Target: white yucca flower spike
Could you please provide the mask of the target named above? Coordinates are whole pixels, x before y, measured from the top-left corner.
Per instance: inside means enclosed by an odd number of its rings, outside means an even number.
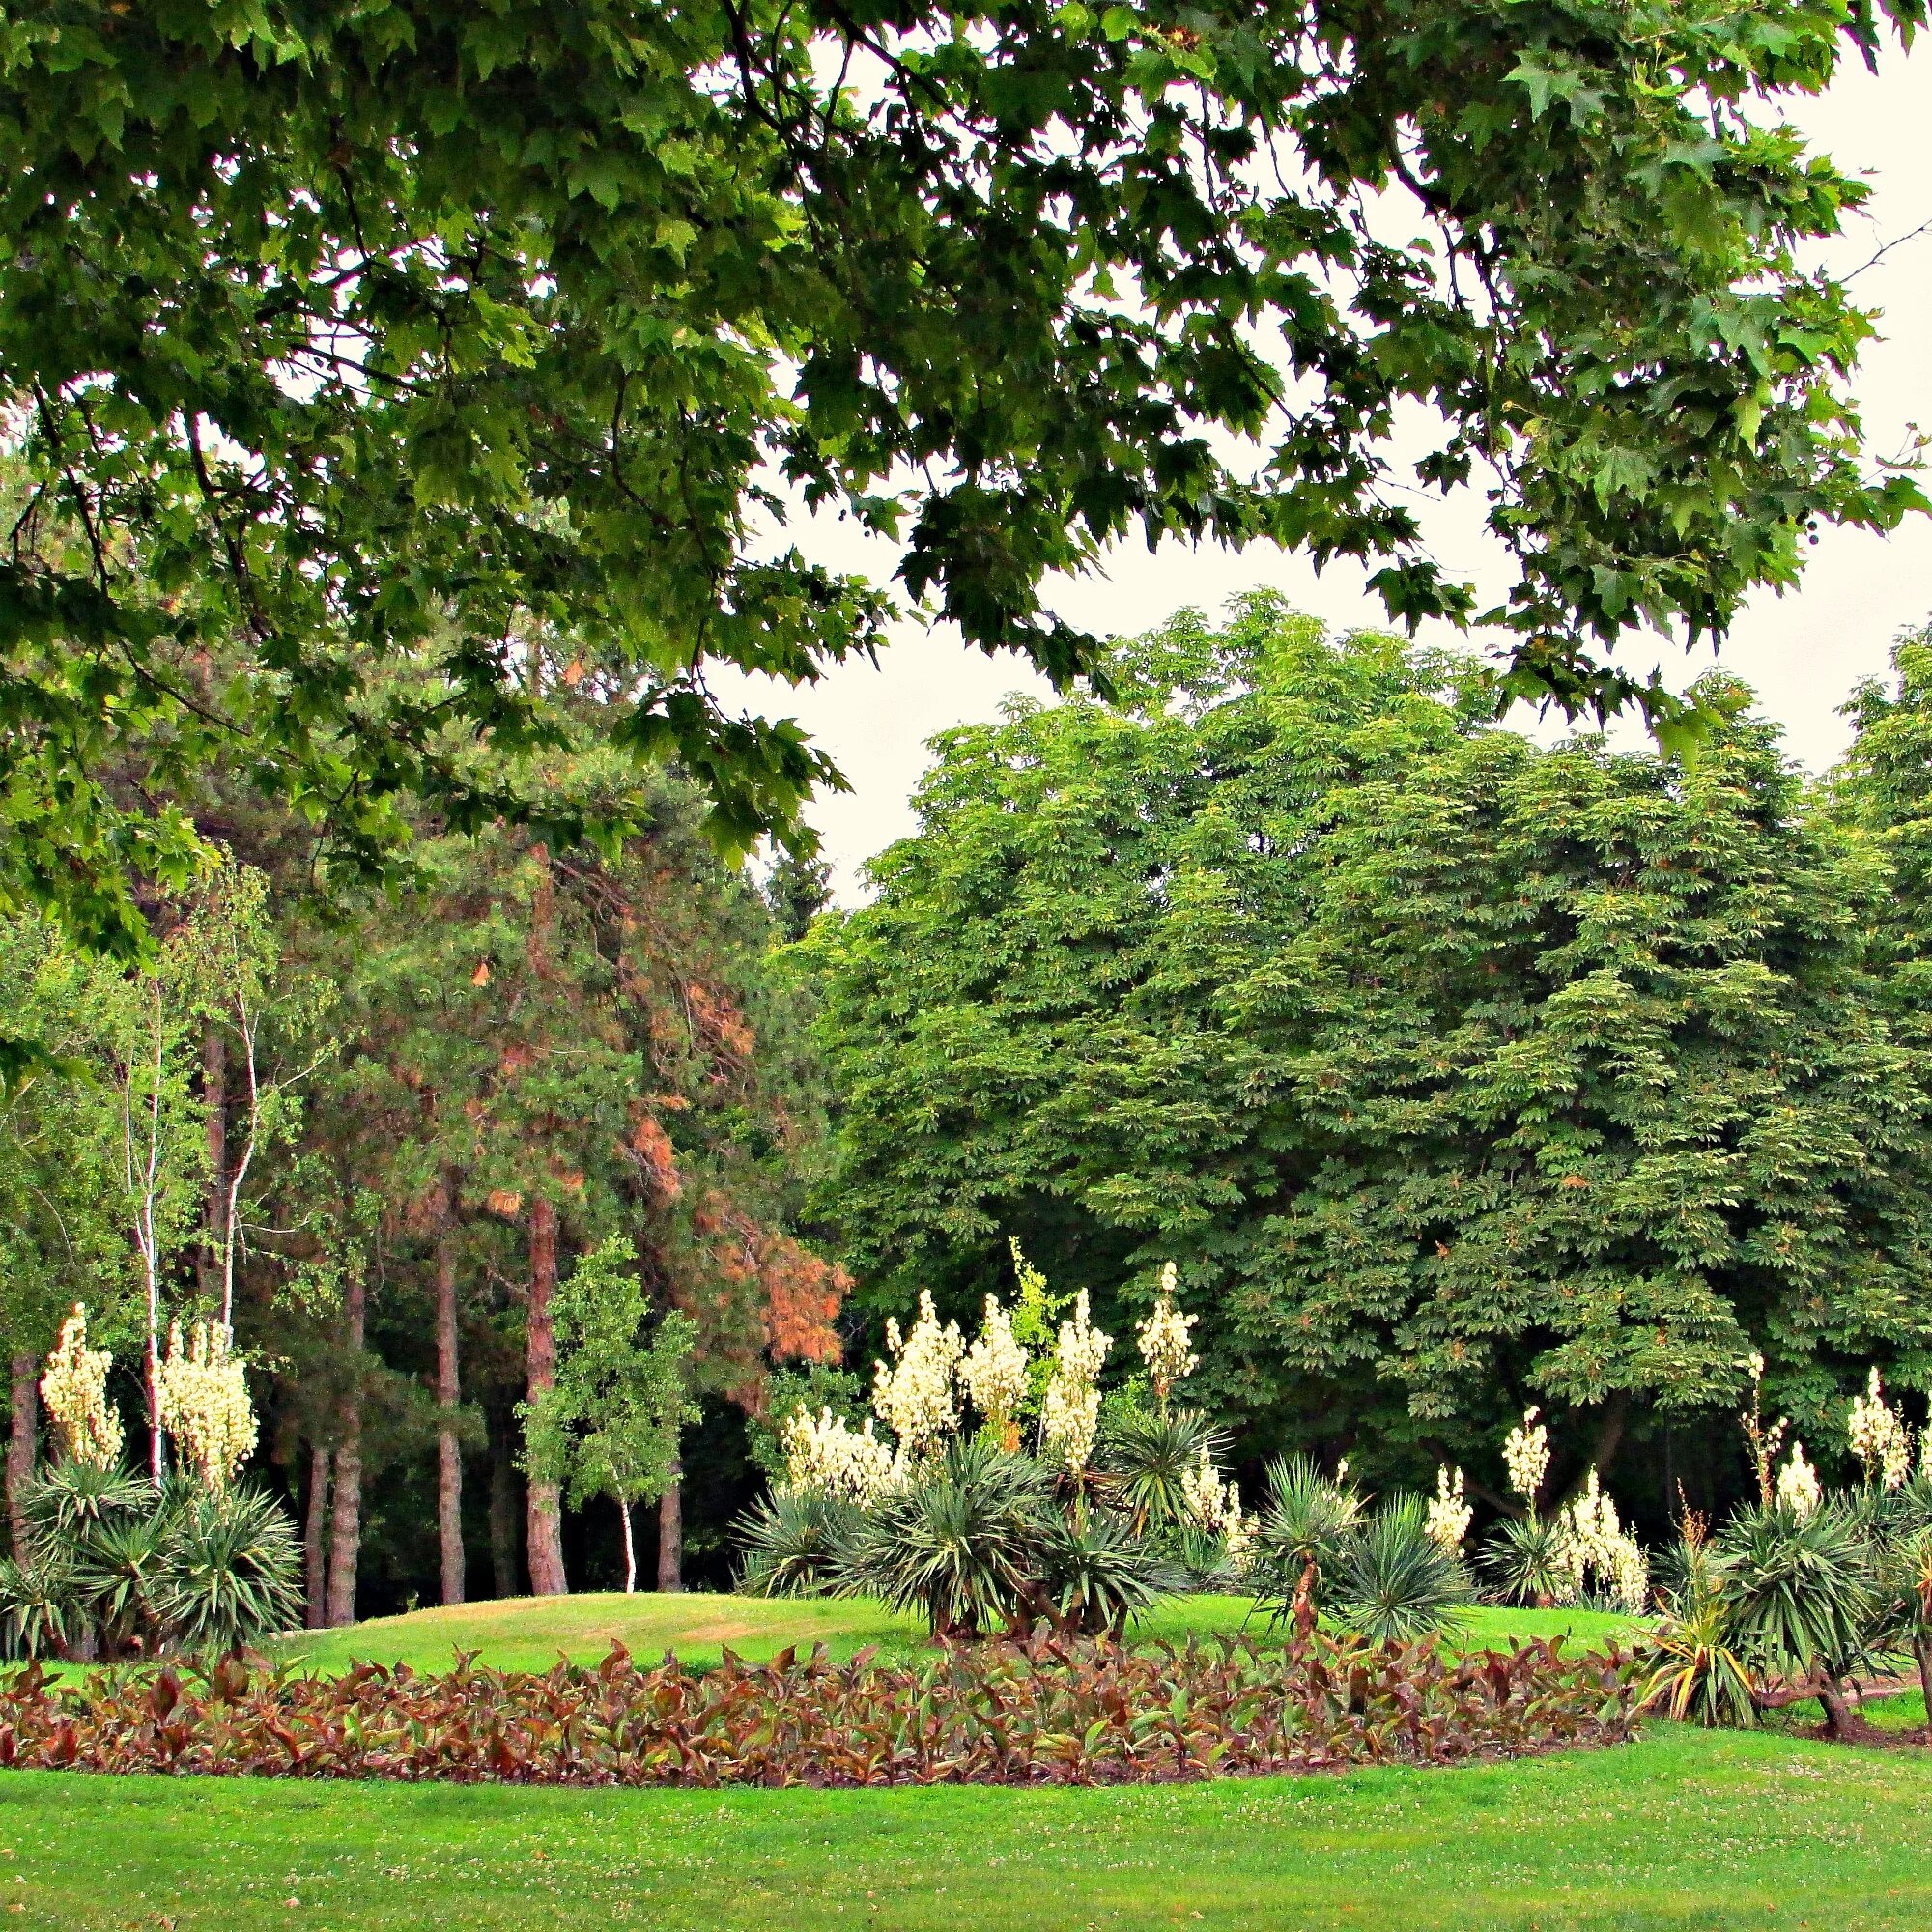
[[[1822,1486],[1814,1470],[1806,1461],[1802,1442],[1793,1440],[1788,1461],[1779,1471],[1776,1484],[1776,1498],[1801,1520],[1806,1520],[1818,1510],[1823,1500]]]
[[[1011,1447],[1017,1447],[1015,1418],[1028,1390],[1030,1364],[1028,1353],[1015,1337],[1009,1313],[991,1293],[985,1299],[982,1330],[964,1356],[960,1374],[969,1397],[995,1435]]]
[[[1041,1439],[1052,1457],[1076,1477],[1085,1470],[1091,1456],[1098,1422],[1100,1375],[1112,1339],[1091,1323],[1089,1293],[1083,1289],[1077,1295],[1073,1319],[1060,1325],[1053,1376],[1046,1390],[1041,1416]]]
[[[106,1378],[113,1360],[110,1350],[88,1348],[86,1307],[78,1302],[63,1323],[55,1349],[48,1357],[39,1386],[63,1452],[73,1462],[106,1470],[119,1461],[126,1437],[118,1410],[107,1401]]]
[[[258,1429],[247,1392],[244,1363],[231,1353],[232,1338],[226,1325],[205,1321],[194,1324],[185,1345],[180,1321],[170,1323],[167,1352],[159,1364],[157,1380],[161,1425],[176,1438],[185,1459],[209,1490],[222,1492],[255,1446]]]
[[[894,1432],[903,1452],[915,1458],[934,1453],[958,1425],[955,1378],[965,1350],[956,1322],[939,1323],[930,1291],[921,1293],[919,1318],[910,1333],[902,1336],[896,1320],[888,1320],[887,1336],[891,1362],[875,1361],[873,1406],[876,1414]]]
[[[891,1481],[895,1468],[893,1451],[874,1435],[870,1418],[857,1431],[827,1406],[814,1418],[802,1409],[794,1411],[781,1428],[780,1438],[787,1463],[782,1488],[789,1492],[823,1493],[865,1505],[875,1499]]]
[[[1520,1423],[1511,1431],[1505,1440],[1503,1455],[1511,1488],[1533,1507],[1548,1471],[1550,1455],[1547,1426],[1539,1421],[1540,1409],[1534,1405],[1525,1409]]]
[[[1464,1476],[1460,1466],[1452,1473],[1447,1465],[1439,1465],[1435,1494],[1428,1503],[1426,1518],[1427,1534],[1446,1552],[1454,1553],[1461,1548],[1473,1516],[1473,1508],[1464,1500]]]
[[[1151,1316],[1137,1329],[1139,1348],[1160,1405],[1165,1409],[1174,1384],[1187,1378],[1199,1364],[1199,1356],[1192,1350],[1190,1339],[1198,1319],[1179,1311],[1175,1299],[1178,1278],[1177,1264],[1170,1260],[1163,1266],[1159,1293]]]
[[[1910,1435],[1901,1415],[1886,1403],[1880,1371],[1874,1364],[1869,1371],[1866,1393],[1853,1399],[1848,1426],[1849,1445],[1864,1468],[1868,1481],[1877,1480],[1889,1491],[1902,1486],[1911,1470]]]

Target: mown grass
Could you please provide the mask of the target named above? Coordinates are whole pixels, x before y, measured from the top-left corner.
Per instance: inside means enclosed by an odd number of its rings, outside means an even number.
[[[297,1926],[338,1932],[638,1927],[932,1932],[982,1925],[1021,1932],[1124,1926],[1228,1932],[1400,1927],[1417,1932],[1703,1932],[1721,1927],[1903,1928],[1932,1924],[1932,1756],[1846,1750],[1766,1733],[1715,1735],[1660,1725],[1634,1746],[1500,1765],[1118,1790],[985,1789],[653,1793],[0,1774],[0,1910],[51,1932],[245,1932]]]
[[[333,1673],[357,1661],[408,1663],[418,1670],[446,1668],[459,1649],[478,1651],[482,1661],[501,1668],[545,1669],[561,1654],[576,1662],[596,1662],[619,1639],[639,1657],[653,1660],[668,1649],[693,1667],[716,1664],[724,1646],[750,1661],[764,1661],[789,1645],[822,1642],[841,1660],[869,1645],[888,1657],[912,1655],[925,1645],[923,1626],[869,1601],[763,1600],[725,1595],[586,1594],[559,1599],[510,1599],[428,1610],[284,1640],[274,1653],[303,1667]],[[1473,1647],[1566,1634],[1580,1643],[1628,1627],[1621,1619],[1586,1611],[1524,1611],[1474,1608],[1466,1612],[1456,1640]],[[1269,1626],[1247,1598],[1199,1595],[1171,1601],[1136,1623],[1129,1634],[1136,1640],[1180,1639],[1190,1633],[1249,1631],[1265,1638]]]

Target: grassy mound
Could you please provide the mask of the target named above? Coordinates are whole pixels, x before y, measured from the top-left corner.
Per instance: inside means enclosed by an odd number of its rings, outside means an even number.
[[[514,1598],[435,1608],[284,1640],[275,1647],[277,1657],[319,1671],[336,1673],[355,1662],[406,1662],[418,1671],[447,1668],[457,1651],[474,1651],[482,1662],[502,1669],[546,1669],[561,1656],[574,1662],[594,1663],[619,1641],[642,1661],[669,1651],[695,1668],[716,1664],[725,1647],[751,1662],[764,1662],[789,1646],[822,1642],[840,1661],[870,1645],[888,1658],[912,1654],[926,1642],[923,1625],[870,1602],[816,1599],[766,1600],[701,1593],[675,1595],[605,1593],[554,1598]],[[1528,1611],[1477,1609],[1467,1611],[1457,1637],[1462,1647],[1506,1646],[1535,1637],[1568,1635],[1574,1643],[1596,1641],[1632,1628],[1625,1619],[1582,1610]],[[1133,1638],[1181,1640],[1189,1632],[1266,1634],[1266,1622],[1245,1598],[1198,1595],[1172,1601],[1132,1626]]]

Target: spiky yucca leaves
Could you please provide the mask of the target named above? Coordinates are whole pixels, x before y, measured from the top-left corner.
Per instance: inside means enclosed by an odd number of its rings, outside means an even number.
[[[1160,1556],[1177,1577],[1176,1590],[1246,1595],[1249,1581],[1231,1565],[1224,1536],[1190,1520],[1163,1530],[1151,1531],[1147,1539],[1148,1547]]]
[[[1483,1548],[1479,1562],[1485,1574],[1505,1600],[1525,1605],[1550,1605],[1574,1587],[1574,1578],[1563,1559],[1564,1534],[1557,1518],[1535,1515],[1502,1519]]]
[[[848,1501],[818,1491],[780,1489],[767,1495],[738,1519],[733,1530],[744,1550],[738,1587],[748,1595],[772,1598],[819,1595],[831,1590],[836,1579],[838,1548],[856,1526],[859,1511]]]
[[[1100,1457],[1102,1478],[1113,1499],[1140,1532],[1177,1527],[1191,1520],[1184,1480],[1204,1460],[1218,1463],[1226,1447],[1226,1433],[1213,1427],[1199,1411],[1177,1407],[1165,1413],[1131,1407],[1104,1416]]]
[[[1044,1575],[1042,1579],[1056,1620],[1064,1631],[1123,1635],[1128,1619],[1180,1587],[1183,1579],[1121,1516],[1094,1508],[1073,1520],[1060,1521],[1043,1543]]]
[[[163,1544],[164,1564],[155,1593],[154,1607],[171,1641],[186,1650],[231,1649],[295,1624],[300,1614],[299,1549],[292,1524],[278,1502],[257,1488],[235,1488],[218,1494],[200,1492],[171,1516]]]
[[[154,1511],[157,1498],[154,1485],[120,1466],[101,1467],[64,1457],[28,1484],[22,1506],[27,1524],[38,1542],[71,1545],[106,1523]]]
[[[1327,1593],[1329,1612],[1340,1629],[1378,1644],[1411,1644],[1450,1627],[1471,1595],[1470,1580],[1463,1563],[1429,1535],[1426,1504],[1420,1496],[1398,1493],[1344,1533]]]
[[[1872,1540],[1850,1507],[1833,1497],[1803,1518],[1781,1503],[1746,1505],[1729,1520],[1716,1541],[1724,1589],[1732,1605],[1738,1651],[1759,1680],[1777,1676],[1794,1682],[1814,1678],[1831,1728],[1841,1731],[1849,1721],[1838,1680],[1865,1660],[1876,1603],[1876,1567]]]
[[[129,1515],[105,1521],[79,1540],[75,1548],[74,1574],[78,1596],[98,1627],[104,1649],[109,1656],[158,1635],[163,1620],[159,1604],[174,1562],[171,1545],[177,1510],[158,1509],[145,1516]]]
[[[1706,1540],[1681,1540],[1666,1562],[1671,1583],[1662,1594],[1662,1617],[1639,1649],[1642,1707],[1660,1709],[1672,1719],[1711,1727],[1750,1727],[1758,1714],[1751,1669],[1739,1649],[1738,1607],[1724,1562]]]
[[[1360,1520],[1362,1496],[1353,1487],[1325,1475],[1310,1457],[1297,1455],[1272,1460],[1267,1468],[1268,1494],[1258,1537],[1255,1571],[1257,1605],[1269,1610],[1274,1623],[1292,1615],[1300,1634],[1311,1634],[1322,1601],[1325,1580],[1339,1559],[1348,1535]]]
[[[64,1549],[50,1546],[0,1561],[0,1649],[9,1658],[40,1658],[63,1653],[82,1630],[84,1618],[71,1561]]]
[[[854,1522],[838,1548],[838,1588],[841,1594],[877,1596],[894,1608],[923,1611],[935,1634],[967,1637],[1006,1625],[1022,1625],[1047,1608],[1042,1580],[1044,1546],[1056,1532],[1052,1475],[1036,1461],[971,1438],[954,1438],[936,1461],[880,1495]]]

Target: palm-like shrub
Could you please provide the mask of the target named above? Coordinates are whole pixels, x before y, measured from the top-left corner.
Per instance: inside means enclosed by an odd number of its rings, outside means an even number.
[[[1833,1498],[1804,1516],[1780,1503],[1747,1505],[1728,1520],[1716,1545],[1724,1592],[1731,1602],[1737,1651],[1759,1678],[1777,1676],[1796,1682],[1814,1679],[1831,1729],[1843,1730],[1849,1721],[1839,1681],[1866,1657],[1878,1605],[1872,1538],[1853,1508]]]
[[[108,1655],[157,1636],[164,1620],[158,1605],[172,1563],[171,1539],[177,1511],[163,1506],[147,1515],[130,1515],[108,1520],[80,1539],[75,1546],[74,1579],[78,1596],[98,1625]]]
[[[1325,1475],[1309,1457],[1278,1458],[1268,1465],[1268,1499],[1262,1516],[1256,1558],[1257,1598],[1277,1622],[1292,1615],[1300,1634],[1311,1633],[1321,1604],[1325,1577],[1333,1572],[1349,1536],[1360,1520],[1362,1503],[1359,1492]]]
[[[1420,1496],[1394,1495],[1371,1516],[1357,1521],[1342,1536],[1327,1591],[1329,1614],[1340,1629],[1378,1643],[1408,1644],[1450,1626],[1470,1595],[1469,1577],[1461,1560],[1428,1534],[1426,1505]]]
[[[1566,1560],[1564,1532],[1559,1519],[1542,1517],[1532,1512],[1520,1518],[1505,1518],[1499,1522],[1484,1548],[1479,1561],[1491,1583],[1506,1600],[1526,1605],[1548,1605],[1560,1599],[1574,1584]]]
[[[1747,1727],[1756,1723],[1756,1706],[1751,1669],[1740,1647],[1737,1605],[1726,1565],[1702,1538],[1680,1542],[1669,1564],[1671,1582],[1662,1597],[1663,1615],[1641,1653],[1646,1667],[1641,1694],[1644,1707],[1662,1709],[1670,1718],[1702,1725]]]
[[[1136,1534],[1129,1520],[1096,1508],[1069,1520],[1059,1520],[1042,1545],[1043,1583],[1057,1620],[1064,1629],[1122,1635],[1129,1618],[1174,1591],[1183,1580],[1153,1548]]]
[[[164,1540],[164,1567],[155,1589],[155,1610],[176,1643],[186,1649],[231,1649],[294,1624],[300,1612],[299,1549],[289,1518],[272,1497],[254,1488],[235,1488],[221,1492],[200,1492],[170,1517]]]
[[[1105,1483],[1114,1501],[1129,1518],[1136,1531],[1177,1528],[1193,1520],[1186,1480],[1200,1468],[1204,1457],[1218,1463],[1226,1444],[1225,1432],[1216,1429],[1198,1411],[1177,1407],[1164,1412],[1129,1407],[1108,1417],[1101,1446]]]
[[[921,1610],[937,1635],[973,1636],[1002,1624],[1015,1627],[1050,1610],[1043,1584],[1045,1546],[1056,1533],[1052,1476],[1037,1461],[975,1439],[952,1440],[932,1463],[882,1493],[846,1532],[838,1550],[838,1588],[843,1595],[875,1595],[895,1608]]]
[[[102,1467],[81,1461],[61,1459],[32,1480],[21,1501],[24,1519],[37,1543],[71,1545],[106,1525],[152,1510],[156,1496],[153,1485],[117,1465]]]
[[[836,1579],[838,1550],[855,1526],[858,1513],[853,1504],[820,1491],[781,1489],[768,1495],[740,1518],[734,1528],[745,1550],[738,1586],[748,1594],[769,1598],[818,1595],[831,1589]]]
[[[58,1655],[66,1651],[82,1628],[82,1607],[71,1562],[64,1550],[53,1547],[29,1550],[0,1562],[0,1649],[9,1658],[35,1658]]]

